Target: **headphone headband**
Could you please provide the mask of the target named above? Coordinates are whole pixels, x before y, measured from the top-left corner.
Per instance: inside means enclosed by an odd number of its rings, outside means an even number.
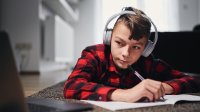
[[[110,22],[118,16],[120,16],[126,14],[136,15],[137,14],[133,11],[122,11],[119,13],[115,14],[109,18],[107,22],[106,23],[104,30],[103,39],[103,43],[107,45],[110,45],[111,37],[112,33],[112,29],[109,29],[108,26]],[[153,25],[155,32],[155,36],[153,42],[150,40],[148,40],[148,42],[144,50],[142,55],[145,57],[148,57],[150,55],[154,48],[157,42],[158,38],[158,32],[156,27],[152,20],[147,16],[143,14],[141,14],[141,16],[149,20],[149,22]]]
[[[110,22],[118,16],[120,16],[126,14],[130,14],[135,15],[135,12],[131,11],[122,11],[122,12],[112,15],[107,21],[105,27],[105,31],[107,29],[109,28],[107,28]]]

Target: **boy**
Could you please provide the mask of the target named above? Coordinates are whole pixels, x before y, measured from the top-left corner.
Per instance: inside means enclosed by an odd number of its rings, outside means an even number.
[[[150,101],[160,100],[159,99],[166,94],[176,94],[192,92],[198,92],[200,89],[200,82],[196,79],[181,72],[173,69],[168,65],[164,62],[158,59],[154,59],[152,55],[146,57],[142,56],[142,54],[148,42],[148,39],[150,35],[151,23],[148,19],[141,15],[145,15],[141,10],[135,9],[131,7],[127,7],[124,11],[132,11],[136,14],[124,14],[119,17],[116,22],[112,31],[110,45],[102,44],[97,45],[88,47],[82,51],[82,56],[78,59],[77,64],[65,83],[64,88],[64,97],[69,98],[85,100],[116,101],[132,102],[136,102],[142,100],[140,99],[146,98]],[[135,72],[136,71],[146,79],[142,80],[140,79]]]

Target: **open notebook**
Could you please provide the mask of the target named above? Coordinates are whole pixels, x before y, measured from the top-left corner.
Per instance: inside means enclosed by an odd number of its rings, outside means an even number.
[[[108,102],[98,101],[82,100],[83,101],[87,102],[91,104],[99,106],[103,108],[105,108],[113,111],[127,109],[139,108],[143,107],[147,107],[163,105],[173,105],[178,102],[181,101],[200,101],[200,96],[190,95],[184,94],[180,94],[182,95],[165,95],[164,98],[165,100],[158,101],[154,102],[139,102],[135,103],[119,102],[114,102],[112,101]]]
[[[16,68],[13,53],[11,47],[11,45],[8,34],[6,32],[0,31],[0,112],[75,112],[84,111],[93,109],[92,105],[74,102],[74,103],[66,101],[60,101],[52,99],[40,98],[35,98],[29,97],[25,99],[24,97],[23,88],[20,81],[19,75]]]

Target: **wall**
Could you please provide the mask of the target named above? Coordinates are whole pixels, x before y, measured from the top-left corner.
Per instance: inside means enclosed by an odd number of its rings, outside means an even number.
[[[73,27],[72,27],[66,22],[63,19],[56,15],[57,16],[52,16],[48,17],[44,23],[45,23],[44,31],[45,37],[44,42],[45,46],[44,55],[44,59],[51,60],[55,62],[65,63],[69,63],[73,62],[74,54],[73,56],[74,50],[74,31]]]
[[[44,37],[47,37],[46,33],[48,32],[45,32],[47,29],[45,25],[46,24],[44,23],[48,21],[45,21],[49,16],[53,16],[56,15],[44,5],[41,2],[39,5],[39,11],[40,27],[41,31],[39,32],[41,33],[40,38],[41,47],[40,68],[40,72],[52,71],[56,70],[65,69],[66,67],[66,63],[62,62],[63,63],[59,62],[55,62],[55,60],[50,60],[47,58],[45,58],[45,53],[47,53],[47,48],[45,47],[49,47],[48,50],[50,50],[49,53],[55,53],[55,50],[52,49],[55,49],[55,46],[51,44],[55,42],[54,37],[52,38],[51,37],[54,36],[55,32],[53,30],[54,30],[55,27],[48,27],[48,29],[53,29],[51,32],[52,34],[54,34],[49,37],[52,39],[48,39]],[[67,29],[62,29],[62,31],[65,30]],[[63,49],[58,49],[60,50],[65,50]],[[63,53],[67,53],[64,51],[63,51]],[[50,56],[55,56],[54,54]],[[68,49],[70,49],[69,47]]]
[[[184,30],[191,31],[193,27],[193,26],[199,23],[200,23],[200,5],[199,0],[154,0],[154,2],[153,2],[149,0],[135,0],[131,2],[131,0],[127,1],[113,0],[103,0],[103,22],[107,20],[107,14],[111,16],[113,12],[119,12],[116,10],[120,10],[121,8],[121,6],[132,6],[142,10],[149,16],[156,25],[159,31],[186,31]],[[112,6],[112,8],[109,7]],[[127,3],[130,2],[132,3]]]
[[[94,25],[95,25],[94,28],[94,40],[96,44],[104,42],[102,41],[103,39],[102,35],[103,37],[103,31],[104,25],[102,23],[102,0],[93,0],[95,1],[94,4],[94,10],[93,8],[94,12],[94,22],[95,20]]]
[[[144,0],[142,1],[138,0],[138,2],[142,2],[142,8],[144,11],[152,20],[157,27],[158,31],[178,31],[180,30],[179,21],[179,15],[178,8],[179,0],[154,0],[155,2],[150,1],[148,0]],[[155,8],[155,4],[156,2],[156,6]]]
[[[6,29],[11,37],[12,45],[13,49],[15,52],[15,56],[19,70],[26,71],[40,71],[44,67],[46,71],[49,68],[56,68],[53,62],[46,62],[52,64],[46,64],[42,58],[44,50],[44,45],[43,22],[47,15],[52,15],[51,11],[46,10],[42,10],[41,0],[20,0],[16,1],[6,0],[1,0],[2,9],[1,17],[2,29]],[[80,12],[80,20],[76,23],[71,23],[75,30],[75,48],[74,52],[75,56],[74,61],[76,62],[78,57],[80,57],[81,52],[86,46],[94,44],[96,37],[101,38],[102,35],[100,30],[101,23],[100,18],[101,6],[100,8],[101,1],[97,0],[80,0],[78,4],[78,8]],[[30,46],[29,50],[17,51],[16,44],[22,44],[20,43]],[[25,57],[23,61],[22,57]],[[22,47],[21,45],[17,47]],[[21,67],[19,66],[23,63]],[[62,66],[63,69],[63,65]]]
[[[200,1],[198,0],[198,24],[200,24]]]
[[[102,0],[102,17],[103,25],[105,25],[108,19],[113,15],[117,13],[121,12],[122,8],[128,6],[136,7],[136,2],[137,4],[136,0],[125,0],[127,1],[121,0]],[[113,22],[110,23],[109,28],[112,28],[114,23],[115,23],[114,19]],[[112,5],[112,9],[111,7]]]
[[[38,15],[39,5],[38,5],[40,0],[19,0],[15,1],[11,0],[1,0],[1,9],[2,7],[1,17],[2,29],[7,30],[11,38],[12,46],[15,51],[15,55],[17,63],[19,69],[20,62],[24,61],[23,62],[23,65],[21,69],[24,71],[38,71],[39,69],[40,49],[40,34],[39,19]],[[24,59],[25,60],[21,60],[21,56],[22,52],[21,53],[16,51],[15,46],[16,48],[16,43],[25,43],[31,45],[28,47],[31,47],[29,51],[23,51],[24,55],[26,55]]]
[[[200,19],[199,21],[199,13],[200,11],[198,10],[200,6],[199,4],[199,0],[179,0],[179,13],[180,21],[179,26],[180,24],[180,30],[185,31],[191,31],[195,25],[199,23]]]
[[[78,22],[73,24],[75,33],[75,49],[74,53],[75,55],[74,62],[76,63],[77,60],[80,56],[82,51],[86,46],[91,45],[95,43],[95,29],[98,27],[94,26],[99,24],[95,24],[95,13],[99,13],[97,12],[95,12],[96,7],[95,6],[97,0],[80,0],[78,5],[79,13],[79,20]]]

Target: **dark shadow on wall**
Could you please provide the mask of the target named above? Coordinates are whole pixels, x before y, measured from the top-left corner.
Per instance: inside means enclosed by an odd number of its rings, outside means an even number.
[[[193,31],[194,32],[200,32],[200,24],[198,24],[194,26]]]

